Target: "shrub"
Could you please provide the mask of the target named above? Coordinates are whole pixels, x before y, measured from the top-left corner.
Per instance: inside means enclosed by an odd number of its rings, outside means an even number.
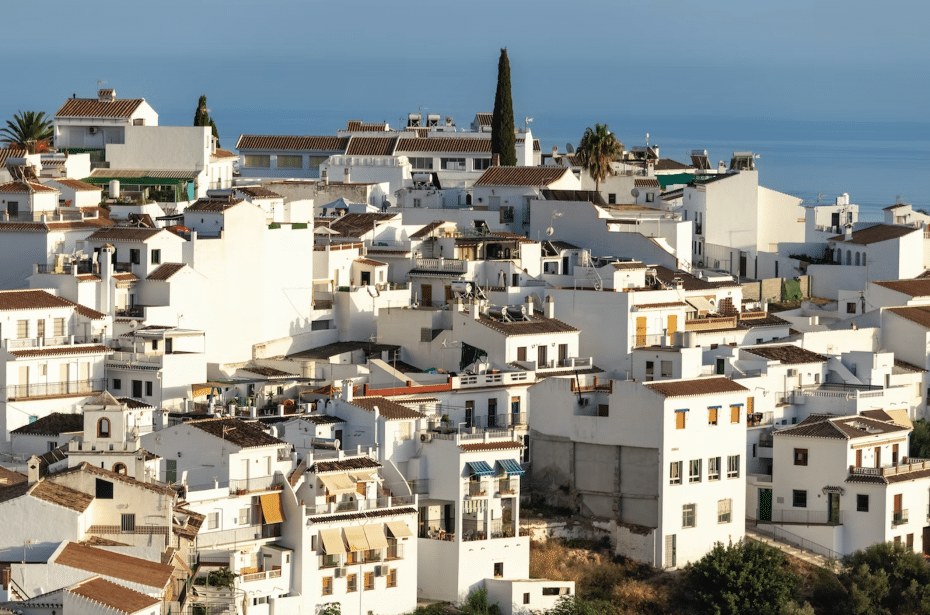
[[[487,599],[487,589],[484,587],[480,587],[470,592],[460,609],[467,615],[499,615],[499,607],[495,604],[489,605]]]
[[[930,570],[922,555],[910,551],[900,543],[879,543],[847,556],[843,561],[843,569],[839,576],[839,580],[848,593],[842,609],[846,614],[905,615],[930,612]]]

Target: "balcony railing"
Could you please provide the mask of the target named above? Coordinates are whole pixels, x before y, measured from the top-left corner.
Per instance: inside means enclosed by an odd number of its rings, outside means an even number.
[[[233,479],[229,481],[229,489],[230,493],[235,495],[259,491],[266,491],[275,489],[283,484],[283,477],[280,473],[272,476],[267,476],[244,479]]]
[[[383,498],[359,499],[350,501],[325,503],[316,505],[307,505],[304,507],[306,516],[329,515],[337,513],[354,512],[359,512],[401,506],[408,506],[415,505],[417,500],[416,494],[409,496],[395,496]]]
[[[429,479],[419,479],[408,481],[408,485],[410,489],[413,494],[424,495],[429,493]]]
[[[283,575],[281,569],[274,569],[260,572],[241,575],[237,578],[237,583],[245,583],[270,579],[279,578]]]
[[[95,337],[64,335],[59,336],[51,336],[32,338],[8,338],[6,342],[6,346],[8,350],[48,347],[92,343],[98,343],[101,338]]]
[[[116,317],[133,318],[145,318],[145,309],[142,307],[131,307],[133,308],[116,309]]]
[[[40,263],[36,264],[36,273],[43,274],[77,275],[82,274],[97,274],[100,268],[88,260],[81,260],[68,263]]]
[[[930,460],[914,458],[904,458],[902,462],[876,468],[870,467],[865,467],[849,466],[849,473],[853,475],[878,476],[884,477],[910,473],[911,472],[930,469]]]
[[[9,400],[74,395],[85,395],[102,392],[105,387],[105,379],[93,379],[89,380],[69,381],[64,382],[7,386],[7,400]]]
[[[484,480],[478,481],[466,481],[465,486],[468,495],[472,497],[482,497],[487,496],[487,486]]]
[[[79,221],[83,219],[83,209],[74,207],[64,207],[46,211],[22,211],[11,215],[7,213],[2,213],[2,220],[13,222],[40,222],[44,216],[48,222],[59,221]]]
[[[772,523],[779,523],[807,524],[816,525],[840,525],[843,523],[842,518],[842,511],[838,511],[834,514],[823,510],[803,510],[778,509],[772,511]]]
[[[503,479],[499,479],[498,490],[501,495],[513,495],[519,492],[519,479],[515,478],[507,478]]]
[[[474,417],[471,425],[466,425],[466,427],[472,426],[484,429],[504,429],[527,425],[527,414],[524,412],[512,413],[490,415],[482,415]]]
[[[667,336],[660,334],[639,334],[631,336],[631,347],[660,346],[667,341]]]
[[[144,369],[157,369],[163,366],[163,355],[157,355],[140,353],[120,352],[115,352],[108,356],[106,361],[108,365],[117,365],[121,367],[127,367],[131,368],[136,367]]]
[[[902,510],[896,511],[893,512],[892,527],[896,526],[909,523],[909,514],[907,509]]]
[[[439,258],[426,258],[418,257],[416,260],[416,269],[420,270],[424,270],[453,273],[464,273],[467,271],[468,261]]]
[[[202,530],[197,537],[198,548],[214,546],[235,544],[265,539],[276,538],[280,536],[280,524],[259,524],[238,527],[226,530],[214,531]]]

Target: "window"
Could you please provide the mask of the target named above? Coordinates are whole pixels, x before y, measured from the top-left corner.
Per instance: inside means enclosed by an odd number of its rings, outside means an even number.
[[[132,380],[132,397],[137,398],[137,399],[142,397],[142,381],[136,380]]]
[[[158,340],[152,340],[151,345],[152,350],[154,351],[158,350]]]
[[[109,438],[111,429],[109,419],[105,418],[98,419],[97,430],[97,438]]]
[[[682,484],[682,461],[675,461],[670,463],[670,485],[678,485]]]
[[[115,378],[113,380],[113,386],[114,390],[121,390],[121,379]]]
[[[9,201],[7,204],[7,212],[9,217],[13,218],[18,216],[18,201]]]
[[[146,381],[145,384],[145,395],[148,396],[152,396],[153,394],[153,382],[151,381]]]
[[[417,170],[433,170],[433,158],[429,157],[407,157],[411,165],[412,169]]]
[[[857,512],[869,512],[869,494],[857,494],[856,499]]]
[[[708,407],[708,425],[718,425],[718,407]]]
[[[474,158],[473,161],[473,170],[485,170],[491,167],[491,158]]]
[[[36,337],[44,339],[45,337],[45,319],[37,319],[37,333]]]
[[[135,514],[121,514],[121,531],[131,533],[135,532]]]
[[[732,503],[732,499],[724,499],[718,501],[718,523],[731,523]]]
[[[54,318],[53,321],[53,335],[57,337],[63,337],[65,334],[65,318]]]
[[[661,363],[661,373],[662,377],[672,377],[672,362],[663,360]]]
[[[808,466],[808,449],[804,449],[794,448],[794,465],[799,466]]]
[[[646,382],[654,380],[654,361],[646,361],[645,366],[645,378]]]
[[[177,481],[177,460],[166,459],[166,467],[165,482],[172,484]]]
[[[244,167],[251,167],[270,168],[270,155],[244,155]]]
[[[332,595],[333,591],[333,577],[323,577],[322,580],[322,595]]]
[[[913,551],[914,537],[914,533],[910,533],[906,535],[906,547],[908,551]]]
[[[691,460],[689,463],[689,483],[694,483],[701,482],[701,459]]]
[[[364,591],[370,591],[375,589],[374,582],[374,572],[364,572]]]
[[[441,158],[441,169],[446,170],[466,170],[466,162],[465,158]]]
[[[693,528],[696,524],[696,504],[683,504],[682,511],[682,528]]]
[[[25,339],[29,337],[29,320],[17,320],[17,339]]]
[[[675,414],[676,422],[676,429],[685,429],[686,421],[686,416],[687,410],[676,410]]]
[[[277,168],[302,168],[302,156],[298,155],[277,155]]]
[[[735,424],[740,422],[741,405],[731,405],[730,409],[731,411],[731,424]]]
[[[397,587],[397,569],[393,568],[389,570],[386,581],[386,587],[391,588]]]
[[[465,402],[465,419],[466,427],[471,428],[474,424],[474,400],[469,400]]]
[[[616,193],[608,193],[608,204],[616,204]]]
[[[44,363],[38,366],[39,368],[39,374],[42,378],[47,376],[47,369],[48,365]],[[43,322],[45,321],[41,321],[39,322]]]
[[[526,361],[527,359],[527,347],[518,347],[517,350],[517,360],[520,361]]]
[[[598,412],[597,416],[602,417],[609,417],[609,404],[598,404]]]
[[[521,405],[520,397],[514,395],[511,399],[511,414],[519,414]]]
[[[650,192],[646,194],[646,203],[650,203],[654,202],[655,194]]]
[[[855,314],[856,312],[856,303],[854,302],[847,302],[846,305],[846,313],[849,314]]]
[[[113,499],[113,483],[99,478],[95,480],[95,497],[98,499]]]
[[[738,478],[740,474],[740,455],[734,455],[732,456],[728,456],[728,463],[727,478]]]
[[[523,596],[523,604],[529,604],[530,602],[530,593],[524,593]]]
[[[512,223],[514,220],[514,207],[499,207],[499,219],[501,223]]]
[[[219,527],[219,512],[212,512],[207,514],[207,530],[216,529]]]
[[[488,399],[487,416],[487,427],[496,427],[497,403],[497,399],[493,398]]]
[[[713,457],[708,459],[708,481],[715,481],[720,479],[720,465],[721,457]]]
[[[493,567],[494,575],[493,573],[494,578],[503,578],[504,574],[504,566],[503,562],[494,563]]]
[[[129,249],[130,260],[130,264],[140,264],[141,260],[141,251],[138,249]]]
[[[250,508],[243,508],[239,510],[238,521],[238,525],[248,525],[250,521]]]
[[[151,251],[151,264],[160,264],[160,249],[154,249],[152,250]]]
[[[113,469],[112,467],[113,472],[124,475],[128,475],[127,466],[124,464],[119,462],[114,464]]]
[[[792,503],[793,507],[806,508],[807,504],[807,490],[793,490],[793,494]]]

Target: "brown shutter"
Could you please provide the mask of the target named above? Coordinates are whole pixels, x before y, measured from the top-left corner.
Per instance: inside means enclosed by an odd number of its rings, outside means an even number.
[[[636,346],[644,346],[646,342],[647,321],[646,317],[638,317],[636,321]]]
[[[708,423],[711,424],[716,425],[718,421],[718,408],[708,408],[709,414]]]
[[[731,423],[740,423],[740,406],[731,406]]]
[[[676,429],[685,429],[685,412],[676,412]]]
[[[903,510],[903,494],[895,494],[894,497],[894,507],[893,512],[898,513]]]
[[[857,467],[861,467],[862,465],[862,449],[858,449],[857,451],[856,449],[856,457],[855,466]]]
[[[677,329],[677,315],[668,315],[667,322],[667,334],[672,335]]]

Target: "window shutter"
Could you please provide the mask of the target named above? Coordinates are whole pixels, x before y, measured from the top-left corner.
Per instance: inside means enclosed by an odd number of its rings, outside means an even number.
[[[685,412],[676,412],[676,429],[685,429]]]
[[[740,423],[740,406],[731,406],[731,423]]]
[[[718,408],[709,408],[709,418],[708,420],[709,424],[712,424],[716,425],[718,421]]]

